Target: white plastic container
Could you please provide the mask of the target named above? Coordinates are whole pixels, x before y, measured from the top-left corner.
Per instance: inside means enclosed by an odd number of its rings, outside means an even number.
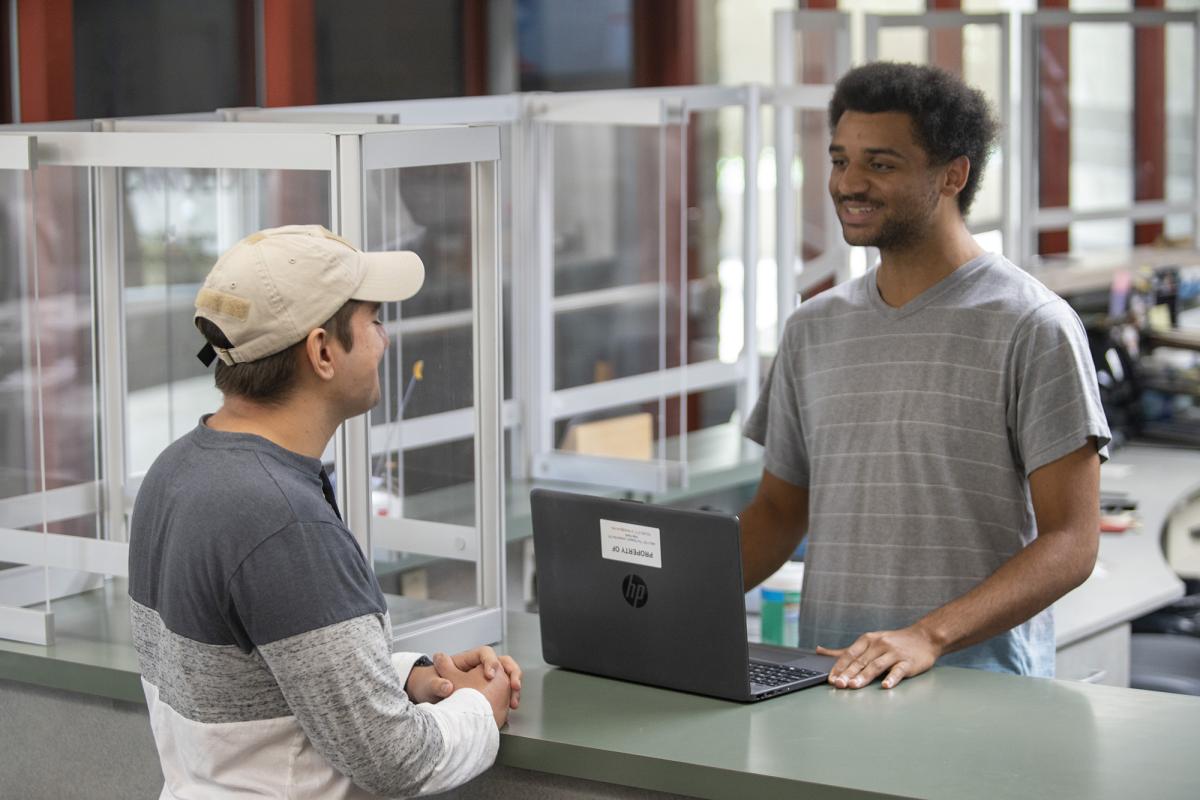
[[[793,647],[798,645],[800,599],[804,572],[804,562],[786,562],[781,568],[765,580],[760,586],[761,598],[761,642]]]

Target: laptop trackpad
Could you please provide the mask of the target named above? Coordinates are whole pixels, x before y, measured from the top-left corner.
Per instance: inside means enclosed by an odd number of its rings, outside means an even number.
[[[835,658],[800,649],[755,643],[749,643],[749,659],[827,672],[836,662]]]

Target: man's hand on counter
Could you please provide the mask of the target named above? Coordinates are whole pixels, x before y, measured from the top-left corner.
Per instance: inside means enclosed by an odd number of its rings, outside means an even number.
[[[453,680],[456,675],[469,672],[478,667],[482,667],[485,678],[490,681],[498,674],[507,675],[511,696],[509,703],[511,709],[517,709],[519,705],[522,673],[521,669],[515,660],[508,655],[498,656],[490,646],[482,646],[447,657],[448,662],[435,660],[435,666],[440,677]]]
[[[863,688],[881,675],[886,675],[882,684],[883,688],[894,688],[903,678],[917,675],[931,668],[939,655],[939,649],[931,638],[915,625],[897,630],[871,632],[864,634],[848,647],[837,649],[817,647],[817,653],[837,657],[828,679],[836,688]]]
[[[482,693],[491,706],[497,726],[502,728],[505,724],[510,706],[515,707],[515,699],[509,678],[503,668],[494,667],[490,669],[486,663],[478,663],[468,669],[460,669],[458,663],[468,663],[460,657],[465,654],[453,657],[439,652],[432,657],[438,674],[452,682],[456,689],[472,688]]]

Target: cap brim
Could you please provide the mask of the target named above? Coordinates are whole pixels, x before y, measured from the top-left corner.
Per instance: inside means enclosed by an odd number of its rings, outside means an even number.
[[[392,302],[404,300],[416,294],[423,284],[425,272],[420,256],[410,251],[359,253],[364,268],[365,278],[351,295],[351,299],[374,302]]]

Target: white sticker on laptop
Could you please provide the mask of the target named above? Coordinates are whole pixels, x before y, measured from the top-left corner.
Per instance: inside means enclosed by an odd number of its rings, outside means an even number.
[[[658,568],[662,567],[661,558],[660,529],[629,523],[601,519],[600,524],[603,558]]]

